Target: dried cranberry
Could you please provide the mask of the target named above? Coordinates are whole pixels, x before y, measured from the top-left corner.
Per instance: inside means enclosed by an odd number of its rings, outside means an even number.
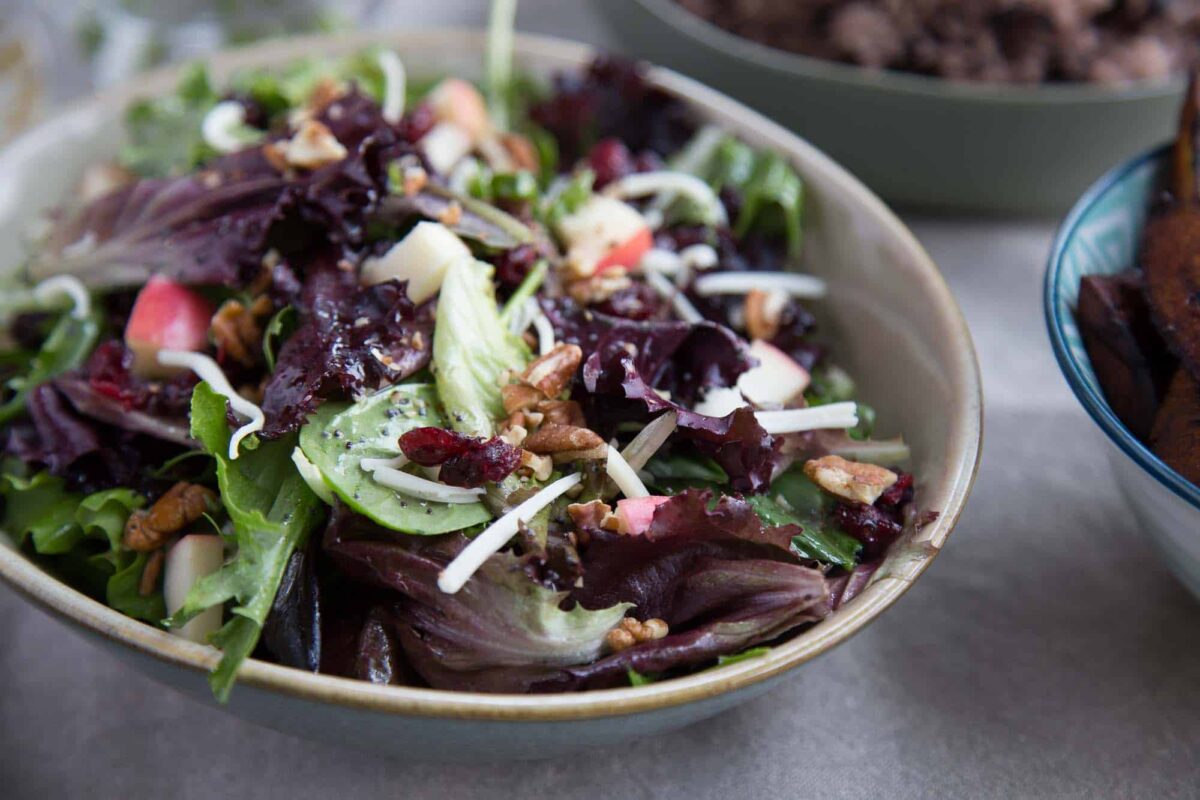
[[[862,560],[870,560],[882,556],[886,549],[902,533],[903,527],[892,515],[877,507],[860,504],[838,504],[833,511],[833,520],[837,527],[857,540],[863,545]]]
[[[81,370],[82,375],[97,393],[118,401],[128,410],[138,410],[157,415],[175,417],[185,416],[189,410],[192,390],[197,381],[193,373],[186,371],[166,381],[149,381],[135,376],[131,371],[133,355],[119,340],[110,340],[97,347]]]
[[[449,459],[465,452],[471,444],[471,438],[455,432],[434,427],[422,427],[407,432],[399,437],[399,446],[406,457],[418,464],[429,467],[440,465]]]
[[[595,175],[594,187],[599,189],[635,171],[635,166],[633,158],[628,148],[619,139],[607,138],[597,143],[592,149],[588,158],[588,165]]]
[[[495,262],[496,278],[505,288],[516,288],[527,275],[539,258],[538,250],[533,245],[522,245],[502,253]]]
[[[601,313],[632,320],[645,320],[653,317],[663,308],[663,299],[645,283],[637,283],[617,291],[610,297],[595,307]]]
[[[914,480],[913,474],[901,472],[896,482],[880,496],[876,502],[877,506],[889,509],[898,509],[912,500]]]
[[[446,484],[475,489],[485,482],[502,480],[520,464],[520,450],[495,437],[487,440],[433,427],[423,427],[408,432],[399,437],[400,448],[409,459],[423,466],[441,466],[440,479]]]
[[[521,452],[497,437],[485,441],[473,441],[472,446],[463,453],[446,461],[442,466],[440,477],[443,483],[469,488],[477,487],[486,482],[497,482],[502,480],[520,465]]]
[[[400,130],[401,138],[410,143],[415,143],[425,136],[436,124],[436,116],[432,108],[425,102],[413,108],[409,113],[404,116],[400,123]]]

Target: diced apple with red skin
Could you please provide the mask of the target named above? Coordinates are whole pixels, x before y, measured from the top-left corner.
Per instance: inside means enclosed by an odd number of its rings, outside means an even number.
[[[616,514],[621,534],[640,535],[645,533],[651,525],[655,511],[659,506],[671,499],[669,496],[646,496],[648,497],[620,499],[617,503]]]
[[[803,393],[811,383],[811,376],[807,370],[780,349],[761,339],[755,339],[749,349],[750,355],[758,360],[759,364],[741,375],[737,383],[738,389],[756,406],[774,405],[785,405]]]
[[[156,275],[150,279],[137,296],[124,333],[125,344],[133,353],[133,371],[141,377],[153,379],[170,377],[178,372],[178,368],[166,367],[158,363],[157,356],[160,350],[200,351],[205,348],[214,307],[207,299],[183,285]]]
[[[436,85],[429,93],[427,101],[439,122],[452,124],[465,131],[473,142],[477,142],[488,135],[491,131],[492,125],[483,96],[475,86],[464,80],[456,78],[447,78]]]
[[[616,199],[598,195],[592,197],[574,213],[565,217],[558,225],[558,232],[566,245],[568,264],[576,277],[585,278],[611,269],[635,267],[653,244],[652,231],[642,215],[630,205]]]

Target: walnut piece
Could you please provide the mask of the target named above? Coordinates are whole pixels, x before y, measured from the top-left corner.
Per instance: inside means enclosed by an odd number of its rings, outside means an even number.
[[[834,496],[868,505],[872,504],[898,480],[898,475],[890,470],[876,465],[850,461],[834,454],[807,461],[803,468],[804,474],[817,485]]]
[[[620,624],[606,635],[606,644],[612,652],[620,652],[639,643],[661,639],[669,633],[669,626],[665,621],[657,618],[647,620],[643,622],[631,617],[626,617],[621,620]]]
[[[285,166],[312,170],[343,160],[349,154],[346,149],[323,123],[310,119],[302,122],[299,128],[289,141],[270,143],[264,146],[264,156],[277,168],[280,155]]]

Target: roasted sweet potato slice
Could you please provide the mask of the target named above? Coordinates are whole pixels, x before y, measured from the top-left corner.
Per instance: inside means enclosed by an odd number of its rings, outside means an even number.
[[[1194,73],[1184,100],[1172,156],[1169,201],[1152,215],[1143,234],[1140,261],[1145,277],[1147,295],[1154,318],[1164,339],[1194,377],[1200,377],[1200,199],[1196,195],[1195,152],[1196,121],[1200,110],[1200,87]]]
[[[1177,365],[1154,326],[1144,294],[1141,273],[1132,270],[1115,276],[1092,275],[1084,277],[1081,282],[1076,317],[1084,343],[1100,384],[1114,412],[1141,441],[1148,439],[1160,403]]]
[[[1200,485],[1200,384],[1186,369],[1180,368],[1172,380],[1155,421],[1150,439],[1150,448],[1162,459],[1191,482]]]

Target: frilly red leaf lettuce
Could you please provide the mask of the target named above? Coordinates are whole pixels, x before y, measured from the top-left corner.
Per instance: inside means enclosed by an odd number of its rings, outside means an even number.
[[[716,658],[783,635],[828,613],[828,592],[822,574],[801,564],[788,548],[795,526],[765,527],[745,501],[726,497],[710,509],[710,494],[689,491],[660,506],[646,536],[622,536],[599,530],[584,531],[583,584],[569,593],[574,609],[562,611],[564,594],[530,581],[520,559],[506,553],[491,558],[457,595],[446,595],[436,587],[437,574],[467,542],[458,534],[412,541],[401,540],[340,509],[326,530],[324,547],[341,573],[357,581],[398,592],[395,602],[376,607],[374,619],[359,637],[358,665],[373,664],[378,675],[394,675],[398,656],[388,649],[398,642],[406,661],[424,681],[437,688],[497,692],[557,691],[620,685],[630,670],[657,673],[706,665]],[[601,654],[602,635],[618,621],[627,607],[639,620],[659,616],[672,626],[669,636],[610,655]]]
[[[543,306],[560,340],[577,344],[585,351],[581,385],[575,389],[593,427],[606,432],[623,420],[643,422],[669,409],[678,412],[678,430],[672,439],[690,442],[700,454],[714,458],[726,472],[735,491],[761,492],[769,483],[775,456],[775,440],[759,426],[750,408],[739,409],[723,417],[704,416],[688,409],[707,388],[735,386],[738,376],[753,364],[745,344],[728,328],[706,321],[695,325],[679,321],[635,321],[581,309],[569,300],[543,300]],[[659,391],[669,393],[669,401]]]
[[[264,390],[262,407],[267,419],[262,435],[272,438],[297,429],[317,407],[322,399],[351,397],[403,379],[426,367],[430,360],[433,324],[429,306],[416,307],[408,298],[404,284],[395,280],[360,288],[354,274],[334,269],[311,274],[303,290],[301,325],[278,352],[276,368]]]

